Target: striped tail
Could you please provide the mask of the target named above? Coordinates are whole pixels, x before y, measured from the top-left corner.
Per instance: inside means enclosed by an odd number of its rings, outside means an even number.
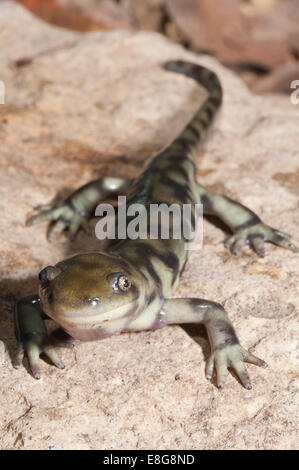
[[[179,61],[170,61],[164,64],[164,68],[167,70],[183,74],[194,79],[206,88],[209,93],[208,97],[188,124],[178,137],[173,142],[170,147],[173,148],[181,147],[185,150],[190,150],[197,145],[204,137],[207,130],[210,126],[216,113],[220,106],[222,101],[222,88],[219,80],[216,74],[210,70],[200,65],[178,60]]]

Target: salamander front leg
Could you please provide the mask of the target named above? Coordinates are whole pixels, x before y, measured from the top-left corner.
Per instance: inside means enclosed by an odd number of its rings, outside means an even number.
[[[90,228],[88,222],[92,209],[103,199],[116,195],[125,194],[132,183],[133,179],[125,178],[102,177],[83,186],[74,192],[63,201],[53,204],[48,204],[34,208],[38,213],[27,220],[26,225],[29,226],[46,221],[55,222],[48,235],[49,242],[55,240],[64,229],[69,228],[70,239],[74,239],[77,232],[81,227],[86,233],[90,233]]]
[[[161,312],[165,323],[170,324],[195,323],[200,323],[204,324],[207,330],[211,349],[211,354],[206,366],[206,378],[211,379],[215,368],[217,375],[217,386],[223,389],[227,376],[227,370],[229,367],[233,368],[245,388],[252,389],[250,379],[247,371],[244,362],[252,363],[258,366],[267,367],[266,363],[246,350],[240,345],[233,327],[224,310],[221,305],[211,301],[193,298],[191,299],[169,299],[165,301]]]
[[[198,184],[199,195],[204,209],[204,213],[217,216],[232,230],[233,236],[227,241],[226,246],[231,249],[233,254],[238,255],[245,244],[250,244],[259,256],[264,257],[265,253],[264,242],[271,242],[281,247],[285,248],[294,252],[298,252],[299,248],[294,245],[291,241],[292,237],[285,233],[275,229],[263,223],[259,217],[252,211],[246,207],[224,195],[217,194],[209,190]]]
[[[15,316],[15,328],[18,341],[18,350],[14,365],[15,368],[20,368],[25,354],[27,354],[31,370],[34,378],[40,379],[40,372],[39,357],[42,352],[52,361],[55,366],[62,369],[66,366],[59,357],[47,334],[45,323],[43,318],[46,317],[40,307],[39,297],[36,295],[30,295],[19,300],[16,305]],[[74,346],[68,342],[55,344],[65,348]]]

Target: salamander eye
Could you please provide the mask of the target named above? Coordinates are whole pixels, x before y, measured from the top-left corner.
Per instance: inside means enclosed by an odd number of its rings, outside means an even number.
[[[117,275],[114,280],[113,285],[114,290],[117,291],[125,292],[129,290],[131,286],[131,283],[129,279],[126,274],[122,273],[121,273]]]

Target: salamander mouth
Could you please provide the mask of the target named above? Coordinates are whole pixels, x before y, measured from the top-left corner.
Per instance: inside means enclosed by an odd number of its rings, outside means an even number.
[[[112,310],[114,314],[109,318],[106,317],[107,313],[100,313],[93,316],[86,315],[87,312],[81,311],[71,311],[73,310],[61,311],[57,310],[49,300],[51,293],[47,287],[40,286],[39,292],[41,308],[45,313],[46,315],[57,323],[71,336],[76,339],[83,341],[90,341],[102,339],[112,335],[120,331],[131,321],[135,318],[138,313],[138,300],[133,300],[126,305]]]
[[[39,293],[40,303],[41,307],[45,314],[54,320],[55,320],[55,315],[52,308],[51,309],[51,305],[53,301],[53,294],[50,290],[48,286],[44,286],[40,285],[39,288]]]
[[[49,294],[48,289],[47,287],[44,287],[40,285],[39,288],[39,295],[41,302],[43,302],[44,304],[45,298],[46,300]]]

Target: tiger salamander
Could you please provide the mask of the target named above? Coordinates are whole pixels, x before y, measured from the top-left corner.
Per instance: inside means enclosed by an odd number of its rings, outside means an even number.
[[[99,340],[122,331],[136,331],[156,329],[167,325],[188,323],[203,324],[207,330],[211,351],[206,367],[206,378],[211,379],[215,369],[217,386],[223,388],[229,367],[234,370],[245,388],[250,389],[251,384],[244,362],[266,367],[266,363],[243,348],[223,307],[215,302],[199,298],[169,298],[176,287],[184,269],[189,252],[185,247],[185,238],[158,239],[149,238],[119,239],[108,242],[106,251],[81,253],[68,258],[52,266],[45,267],[39,274],[39,293],[19,299],[16,306],[16,329],[18,340],[18,351],[14,367],[20,367],[26,353],[34,378],[40,378],[40,354],[44,353],[58,368],[64,367],[51,338],[47,335],[44,319],[49,317],[59,324],[73,338],[81,340]],[[217,216],[230,228],[232,235],[226,245],[236,256],[245,244],[249,244],[259,256],[264,257],[264,242],[269,241],[294,252],[298,251],[290,236],[264,224],[258,216],[248,208],[224,195],[216,194],[196,181],[196,169],[192,156],[194,150],[205,135],[222,101],[222,87],[216,74],[202,66],[182,61],[170,61],[163,65],[166,70],[181,73],[196,80],[207,89],[208,95],[203,104],[177,138],[154,158],[141,175],[136,180],[119,178],[103,177],[89,183],[74,192],[63,202],[39,207],[39,212],[28,221],[29,226],[44,221],[55,222],[49,237],[53,239],[67,227],[73,239],[80,227],[89,232],[88,219],[92,211],[100,201],[113,195],[126,195],[128,205],[138,203],[148,207],[153,203],[180,204],[203,205],[204,214]]]

